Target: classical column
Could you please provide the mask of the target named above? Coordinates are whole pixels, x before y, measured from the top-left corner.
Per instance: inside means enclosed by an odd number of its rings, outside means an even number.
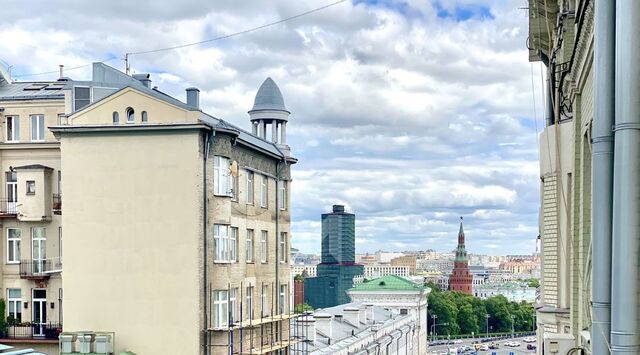
[[[281,125],[281,139],[280,141],[282,145],[286,144],[286,122],[282,122]]]
[[[272,142],[277,143],[278,139],[277,138],[277,121],[273,120],[272,122],[271,120],[272,132]]]

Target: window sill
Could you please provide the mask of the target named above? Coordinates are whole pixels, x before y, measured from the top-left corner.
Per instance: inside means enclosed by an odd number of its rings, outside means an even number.
[[[32,196],[36,194],[35,192],[30,193],[28,192],[25,194],[28,196]]]
[[[13,144],[14,143],[20,143],[20,141],[18,140],[6,140],[5,143]]]
[[[19,265],[20,263],[20,261],[7,261],[6,264],[9,265]]]
[[[227,194],[223,194],[217,193],[214,192],[214,196],[217,197],[226,197],[231,198],[232,196]]]
[[[43,139],[41,140],[32,140],[29,142],[34,143],[42,143],[46,141]]]
[[[251,261],[247,261],[244,263],[249,264],[255,264],[255,262]]]

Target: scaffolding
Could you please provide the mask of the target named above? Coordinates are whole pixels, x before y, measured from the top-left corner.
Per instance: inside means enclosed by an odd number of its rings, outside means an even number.
[[[296,318],[309,314],[297,314],[293,312],[293,307],[289,293],[292,289],[292,282],[282,283],[278,287],[287,286],[287,292],[277,289],[275,283],[260,283],[260,292],[253,292],[256,285],[241,282],[239,288],[239,301],[236,294],[232,299],[232,289],[230,284],[227,285],[227,322],[223,326],[207,328],[205,332],[205,346],[209,349],[227,348],[226,354],[230,355],[285,354],[302,354],[295,344],[302,343],[307,339],[307,334],[298,325]],[[209,312],[206,317],[213,318],[214,308],[213,290],[210,285],[208,294]],[[254,294],[260,294],[259,317],[254,317]],[[271,299],[267,306],[262,293],[266,286],[270,289]],[[248,296],[244,293],[246,289],[252,290],[252,295]],[[213,344],[212,340],[221,340],[226,339],[222,342]],[[285,302],[277,302],[277,296],[280,300]],[[250,312],[247,316],[245,308]],[[237,311],[238,319],[234,319]],[[214,324],[210,320],[207,324]],[[226,337],[219,336],[226,333]],[[222,353],[218,349],[215,353]]]

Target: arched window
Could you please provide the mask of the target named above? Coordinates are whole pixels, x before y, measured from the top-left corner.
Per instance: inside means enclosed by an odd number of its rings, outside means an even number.
[[[148,118],[147,113],[146,111],[142,111],[141,115],[141,119],[143,123],[144,123],[148,122]]]
[[[134,110],[130,107],[129,106],[126,110],[127,123],[133,123],[134,121]]]
[[[113,123],[114,124],[118,124],[119,122],[119,116],[118,112],[116,112],[114,111],[112,115]]]

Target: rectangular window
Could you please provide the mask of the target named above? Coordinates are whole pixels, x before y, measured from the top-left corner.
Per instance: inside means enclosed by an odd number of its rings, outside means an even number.
[[[7,228],[7,263],[20,263],[20,253],[21,233],[21,229]]]
[[[267,302],[268,286],[264,285],[262,286],[261,295],[261,317],[263,317],[269,314],[269,310],[267,307]]]
[[[27,195],[31,195],[35,194],[36,190],[36,188],[35,181],[31,180],[27,180],[26,183],[26,193]]]
[[[246,234],[246,249],[245,254],[246,252],[246,262],[253,262],[254,246],[254,230],[252,229],[247,229]]]
[[[287,286],[285,285],[280,285],[279,304],[279,314],[284,314],[286,309],[286,294]]]
[[[245,314],[247,319],[253,319],[253,296],[254,288],[253,286],[249,286],[247,287],[246,288],[246,312]]]
[[[287,182],[285,181],[279,181],[278,184],[278,206],[281,210],[285,210],[287,205],[287,200],[286,202],[287,195],[286,190],[287,186]]]
[[[22,308],[21,289],[13,289],[9,288],[11,289],[7,289],[7,293],[8,307],[7,316],[10,323],[20,323],[22,320]]]
[[[267,261],[268,254],[267,253],[267,249],[268,245],[267,242],[268,236],[268,232],[266,231],[262,231],[261,236],[261,262],[266,263]]]
[[[19,116],[6,116],[6,142],[18,142],[20,138],[20,133]]]
[[[231,315],[230,324],[233,325],[237,320],[237,306],[238,304],[237,299],[238,289],[233,287],[230,291],[229,302],[230,311]]]
[[[78,111],[91,103],[91,91],[89,87],[74,87],[74,111]]]
[[[214,194],[219,195],[230,196],[230,181],[229,160],[228,158],[219,156],[214,156]]]
[[[230,173],[231,199],[234,201],[238,201],[239,184],[239,180],[237,174],[235,176],[231,174]]]
[[[260,196],[260,206],[264,208],[267,208],[268,204],[267,194],[268,188],[268,177],[264,175],[261,175]]]
[[[7,212],[14,212],[15,214],[16,203],[18,200],[17,187],[18,189],[17,182],[17,173],[14,171],[6,172],[6,183],[7,203],[8,201],[7,208]]]
[[[228,295],[228,291],[224,290],[217,290],[213,292],[213,297],[214,301],[213,310],[213,324],[214,328],[222,328],[228,326],[228,308],[229,302]]]
[[[286,262],[287,260],[287,233],[285,232],[281,232],[280,234],[279,247],[279,254],[280,262]]]
[[[249,204],[253,204],[254,202],[254,189],[253,176],[253,172],[247,170],[246,173],[246,203]]]
[[[33,272],[36,273],[40,273],[44,272],[44,269],[46,257],[46,228],[42,227],[33,227],[31,230],[32,238],[31,242],[32,250]]]
[[[214,227],[214,262],[228,262],[229,260],[229,225],[220,225],[216,224]]]
[[[31,120],[31,141],[44,141],[44,130],[45,128],[44,115],[32,115],[30,116]]]
[[[230,247],[229,261],[233,262],[237,262],[238,260],[237,256],[238,252],[238,228],[236,227],[231,227],[230,230],[229,248]]]

